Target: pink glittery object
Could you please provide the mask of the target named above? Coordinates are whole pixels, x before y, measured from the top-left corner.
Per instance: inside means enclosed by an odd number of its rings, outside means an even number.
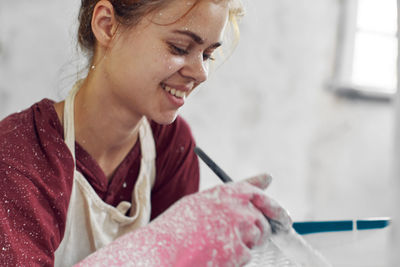
[[[119,238],[110,244],[91,255],[75,266],[144,266],[148,267],[169,266],[242,266],[249,262],[251,257],[250,249],[265,242],[271,234],[271,229],[265,216],[286,224],[291,223],[289,216],[275,201],[265,195],[263,191],[252,185],[257,184],[266,185],[268,176],[259,176],[260,181],[253,181],[251,185],[245,182],[231,183],[215,187],[205,191],[187,196],[177,202],[156,219],[146,226]]]

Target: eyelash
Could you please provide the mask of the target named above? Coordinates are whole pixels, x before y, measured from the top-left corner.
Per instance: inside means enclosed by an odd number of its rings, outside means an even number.
[[[169,44],[170,48],[172,53],[176,55],[181,55],[181,56],[189,54],[189,51],[185,49],[180,48],[172,44]]]
[[[171,53],[175,55],[179,55],[181,56],[188,55],[189,53],[189,51],[178,47],[176,45],[169,43],[169,46],[171,50]],[[204,61],[211,60],[216,60],[209,54],[203,54],[203,59]]]
[[[210,55],[212,54],[203,54],[203,60],[209,60],[213,61],[216,59]]]

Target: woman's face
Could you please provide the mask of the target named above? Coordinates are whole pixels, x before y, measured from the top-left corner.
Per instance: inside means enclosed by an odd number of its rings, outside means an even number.
[[[121,106],[136,115],[145,116],[161,124],[167,124],[173,122],[177,115],[177,111],[184,103],[187,96],[201,83],[207,79],[209,62],[214,51],[220,44],[228,16],[228,6],[227,1],[201,0],[187,15],[183,16],[195,1],[191,0],[175,0],[165,8],[143,18],[136,27],[122,29],[116,37],[115,42],[106,55],[103,60],[107,82],[110,83],[111,92]]]

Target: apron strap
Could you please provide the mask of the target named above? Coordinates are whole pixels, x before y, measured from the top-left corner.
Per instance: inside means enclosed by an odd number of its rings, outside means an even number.
[[[143,118],[140,123],[141,124],[139,130],[139,136],[141,145],[141,149],[142,159],[146,161],[146,162],[155,160],[156,156],[156,152],[154,138],[153,136],[151,127],[149,122],[146,117],[143,117]]]
[[[64,124],[64,140],[72,155],[75,163],[76,158],[75,157],[75,141],[74,120],[74,102],[75,96],[84,81],[81,80],[76,83],[75,84],[67,97],[65,101],[64,110],[64,114],[63,118]]]

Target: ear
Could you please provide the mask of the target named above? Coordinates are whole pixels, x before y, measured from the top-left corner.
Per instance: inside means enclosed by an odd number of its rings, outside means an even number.
[[[94,9],[91,24],[92,30],[94,35],[96,39],[97,44],[104,47],[109,47],[110,44],[118,28],[118,24],[114,14],[114,9],[111,3],[105,0],[100,0],[96,5]]]

